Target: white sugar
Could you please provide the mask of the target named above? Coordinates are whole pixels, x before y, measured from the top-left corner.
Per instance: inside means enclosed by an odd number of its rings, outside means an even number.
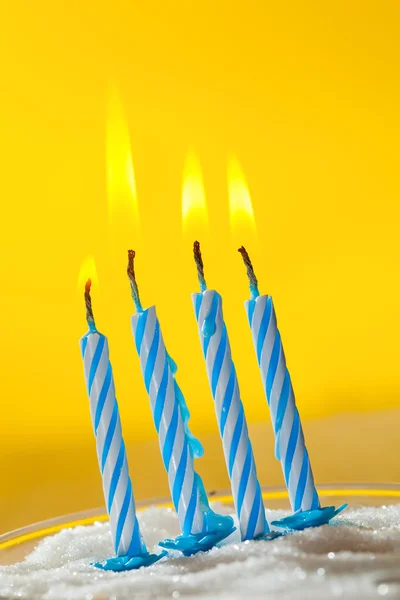
[[[179,599],[204,600],[209,599],[238,600],[243,598],[277,600],[324,600],[330,598],[361,600],[385,598],[400,598],[400,505],[390,507],[349,509],[330,526],[305,530],[271,542],[240,542],[236,531],[223,547],[189,558],[177,557],[164,559],[151,567],[124,573],[103,572],[91,566],[91,562],[103,560],[113,555],[108,523],[64,530],[41,541],[33,552],[20,564],[0,567],[0,598],[22,598],[50,600],[150,600]],[[157,551],[156,544],[158,540],[179,534],[176,514],[168,509],[150,508],[139,515],[142,532],[149,549]],[[267,511],[268,520],[279,517],[282,513]]]

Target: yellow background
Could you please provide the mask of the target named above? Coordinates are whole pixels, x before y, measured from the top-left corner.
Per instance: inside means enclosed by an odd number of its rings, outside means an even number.
[[[262,292],[273,295],[299,408],[311,432],[313,421],[336,414],[397,409],[400,387],[399,350],[399,141],[400,137],[399,8],[395,1],[219,1],[45,1],[5,1],[0,26],[0,193],[0,359],[1,381],[0,443],[1,512],[0,531],[69,509],[84,508],[102,500],[78,340],[86,331],[82,294],[76,288],[81,264],[90,255],[96,262],[99,284],[93,288],[93,301],[98,328],[109,337],[116,386],[133,473],[142,459],[134,453],[135,444],[153,443],[155,433],[128,321],[133,308],[125,273],[127,245],[137,246],[137,273],[144,306],[156,304],[168,350],[179,365],[179,381],[190,404],[194,432],[205,439],[216,432],[216,424],[189,296],[198,287],[189,237],[182,238],[181,201],[184,166],[189,150],[200,160],[208,209],[209,231],[202,238],[207,281],[223,295],[226,319],[249,423],[266,422],[268,414],[242,302],[249,296],[245,274],[229,225],[227,170],[228,156],[235,156],[244,171],[252,200],[258,235],[240,240],[251,249]],[[106,130],[111,88],[118,91],[130,139],[141,227],[136,240],[110,227],[107,195]],[[387,435],[387,424],[370,430],[368,442],[372,446]],[[319,467],[319,481],[342,475]],[[324,454],[323,439],[311,442],[319,456]],[[357,418],[348,438],[357,446]],[[335,428],[331,443],[340,445],[341,427]],[[385,477],[400,478],[396,464]],[[53,504],[53,495],[73,500]],[[400,423],[397,410],[388,421]],[[86,491],[89,478],[95,491]]]

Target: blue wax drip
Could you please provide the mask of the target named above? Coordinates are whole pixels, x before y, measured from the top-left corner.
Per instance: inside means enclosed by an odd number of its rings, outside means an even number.
[[[174,378],[174,384],[176,399],[177,399],[181,415],[184,425],[185,432],[189,447],[193,457],[196,458],[200,458],[204,453],[204,449],[201,443],[192,433],[189,428],[190,412],[187,406],[185,399],[181,390],[176,380]]]
[[[280,447],[280,430],[276,433],[275,444],[275,455],[276,459],[280,461],[281,460]]]
[[[178,368],[176,363],[169,354],[170,353],[166,352],[169,366],[174,377],[174,387],[175,395],[183,422],[186,437],[189,447],[191,453],[194,458],[200,458],[205,452],[201,443],[192,433],[189,428],[190,412],[183,394],[175,378]]]
[[[195,472],[195,477],[199,493],[201,509],[206,513],[211,510],[209,506],[209,503],[207,493],[205,489],[204,484],[201,478],[198,474],[199,473]]]
[[[306,528],[313,527],[317,527],[328,524],[332,519],[345,509],[349,505],[346,503],[337,508],[331,506],[303,511],[300,510],[289,516],[276,521],[272,521],[271,524],[275,526],[289,530],[296,530],[300,531]]]
[[[194,475],[199,497],[200,505],[205,517],[204,528],[202,532],[198,534],[181,535],[174,539],[167,539],[159,543],[160,546],[169,550],[174,550],[182,552],[186,556],[190,556],[201,551],[205,552],[213,547],[228,536],[235,530],[234,521],[230,516],[220,515],[210,509],[207,494],[201,478],[196,471]],[[199,440],[195,438],[189,428],[190,412],[188,408],[183,394],[175,378],[177,371],[177,366],[167,351],[167,361],[174,377],[174,387],[175,395],[184,426],[186,439],[188,443],[189,450],[193,458],[200,458],[204,453],[203,447]]]
[[[173,374],[174,375],[175,375],[178,369],[176,362],[175,362],[169,354],[167,351],[167,360],[170,368]]]
[[[174,539],[166,539],[158,545],[169,550],[176,550],[181,552],[186,556],[191,556],[201,551],[206,552],[234,532],[236,528],[232,517],[228,516],[217,515],[211,509],[206,515],[206,531],[198,534],[191,534],[187,536],[181,535]]]
[[[210,337],[215,334],[216,328],[215,318],[213,315],[209,314],[205,319],[202,325],[202,329],[201,330],[204,337]]]
[[[165,550],[158,554],[152,554],[148,552],[144,552],[140,555],[129,557],[130,556],[114,557],[102,562],[94,563],[93,566],[106,571],[110,571],[119,572],[133,570],[152,565],[153,564],[168,554]]]
[[[215,546],[234,532],[236,528],[232,517],[215,513],[209,506],[207,494],[201,477],[195,471],[195,477],[200,499],[200,505],[205,517],[205,522],[203,531],[198,534],[181,535],[173,539],[166,539],[158,545],[169,550],[173,550],[181,552],[185,556],[190,556],[200,552],[206,552]],[[194,440],[203,449],[200,443],[189,432],[191,437],[189,444]]]

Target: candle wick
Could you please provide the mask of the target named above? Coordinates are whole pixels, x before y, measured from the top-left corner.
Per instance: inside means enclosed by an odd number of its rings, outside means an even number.
[[[250,285],[251,296],[253,300],[259,296],[258,281],[256,277],[252,263],[248,253],[243,246],[238,249],[239,253],[241,253],[243,261],[246,267],[246,270]]]
[[[137,312],[143,312],[143,310],[140,299],[139,295],[139,291],[137,283],[134,269],[134,265],[135,251],[133,250],[128,250],[128,263],[127,272],[130,282],[132,296],[135,306]]]
[[[86,309],[86,317],[90,333],[96,331],[96,327],[93,312],[92,305],[91,292],[90,294],[91,286],[92,281],[88,279],[85,285],[85,290],[84,294]]]
[[[195,241],[193,247],[194,259],[196,264],[197,270],[197,274],[201,292],[204,292],[207,288],[207,287],[204,275],[204,266],[201,252],[200,247],[200,243],[197,241]]]

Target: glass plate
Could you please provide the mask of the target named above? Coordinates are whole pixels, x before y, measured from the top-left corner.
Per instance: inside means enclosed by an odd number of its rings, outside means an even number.
[[[106,521],[108,518],[102,507],[62,516],[37,523],[10,532],[0,536],[0,564],[10,564],[20,561],[31,552],[39,540],[49,535],[56,533],[62,529],[79,525],[90,525],[97,521]],[[338,505],[348,502],[351,507],[364,506],[380,506],[400,503],[400,484],[336,484],[332,485],[319,486],[318,490],[322,506]],[[265,506],[272,509],[290,509],[286,488],[263,488],[263,495]],[[227,505],[232,504],[232,497],[228,491],[224,492],[213,491],[208,494],[211,501],[217,501]],[[152,499],[136,503],[138,510],[151,506],[172,506],[169,499]]]

